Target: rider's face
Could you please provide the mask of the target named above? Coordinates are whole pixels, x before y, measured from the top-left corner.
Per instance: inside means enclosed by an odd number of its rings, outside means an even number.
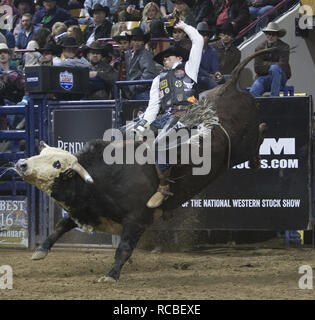
[[[172,68],[176,62],[180,62],[182,61],[182,57],[177,57],[173,55],[172,56],[168,56],[164,57],[163,62],[164,68],[167,69],[172,69]]]

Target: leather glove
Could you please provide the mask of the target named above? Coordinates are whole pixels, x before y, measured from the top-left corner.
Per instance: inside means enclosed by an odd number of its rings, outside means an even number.
[[[143,136],[144,132],[150,128],[150,125],[147,120],[143,119],[139,121],[131,131],[135,133],[136,135],[136,140],[143,141]]]

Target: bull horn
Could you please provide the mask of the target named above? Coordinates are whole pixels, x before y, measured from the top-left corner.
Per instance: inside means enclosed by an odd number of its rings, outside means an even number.
[[[87,183],[92,184],[94,182],[92,178],[88,172],[77,162],[73,165],[72,169],[79,174],[82,179]]]
[[[44,148],[48,147],[48,146],[44,141],[40,141],[39,148],[41,152]]]

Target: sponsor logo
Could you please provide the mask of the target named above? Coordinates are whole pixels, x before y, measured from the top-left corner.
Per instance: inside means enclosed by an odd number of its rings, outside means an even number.
[[[167,80],[164,80],[160,81],[160,88],[161,90],[167,87],[168,87],[168,81]]]
[[[66,90],[71,90],[73,87],[73,74],[67,71],[63,72],[61,72],[59,76],[59,82],[61,87]]]
[[[282,155],[287,156],[291,156],[296,154],[296,143],[295,138],[265,138],[263,142],[260,147],[259,154],[265,156],[278,156]],[[261,159],[260,161],[261,169],[297,169],[299,166],[299,159],[293,158],[294,159],[288,158],[279,158],[271,159],[267,157],[269,159]],[[250,169],[248,161],[237,165],[232,168],[234,169]]]

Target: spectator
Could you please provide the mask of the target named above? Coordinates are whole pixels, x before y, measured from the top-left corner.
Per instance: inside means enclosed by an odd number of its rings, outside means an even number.
[[[218,55],[216,49],[209,45],[209,41],[212,34],[207,23],[205,22],[201,22],[197,25],[197,29],[204,39],[204,43],[202,56],[199,69],[197,87],[198,85],[199,92],[207,90],[212,89],[217,86],[216,79],[221,76],[219,69]]]
[[[0,101],[1,105],[5,105],[5,100],[15,104],[21,100],[24,95],[25,87],[25,80],[22,74],[18,71],[10,67],[10,61],[14,52],[5,44],[1,42],[0,47]],[[14,129],[19,122],[23,119],[23,115],[0,115],[0,129],[4,130],[9,128],[10,129]]]
[[[40,61],[40,65],[51,66],[53,65],[53,59],[59,55],[60,55],[60,47],[59,47],[55,44],[51,42],[49,42],[42,48],[37,49],[37,51],[41,53]]]
[[[35,50],[44,47],[51,37],[51,35],[50,31],[46,28],[39,28],[35,33],[32,39],[28,44],[26,48],[26,49],[31,50]],[[29,52],[25,53],[24,57],[25,59],[25,66],[31,66],[40,65],[40,59],[41,55],[39,51],[35,51],[33,52]]]
[[[63,40],[61,45],[62,49],[62,53],[60,58],[56,56],[53,60],[53,65],[55,66],[76,67],[88,68],[89,66],[89,62],[83,57],[79,57],[78,51],[79,47],[74,38],[70,37],[65,37]]]
[[[241,60],[241,53],[239,49],[233,44],[234,29],[231,23],[227,22],[222,25],[216,30],[219,35],[219,40],[211,44],[217,51],[219,59],[219,71],[223,76],[226,81],[233,70]]]
[[[120,33],[124,31],[128,31],[128,29],[126,24],[127,23],[122,21],[120,22],[115,23],[112,25],[111,34],[111,38],[113,38],[120,35]]]
[[[238,34],[240,30],[250,23],[250,19],[249,10],[247,2],[243,0],[216,0],[214,5],[215,15],[216,26],[219,26],[226,22],[232,23],[234,30],[235,34]]]
[[[152,0],[127,0],[126,3],[126,9],[118,13],[118,21],[140,21],[141,19],[142,12],[145,6],[150,2],[152,2]],[[160,4],[159,0],[153,0],[158,6],[159,8]]]
[[[119,58],[116,59],[114,66],[118,71],[118,80],[126,80],[126,69],[125,58],[125,54],[130,48],[130,39],[128,36],[128,32],[126,31],[122,31],[119,36],[114,36],[113,39],[119,46],[120,54]]]
[[[86,0],[84,1],[85,17],[85,22],[87,22],[93,17],[91,16],[90,15],[90,10],[93,9],[96,4],[99,4],[104,7],[107,6],[109,9],[109,15],[113,17],[114,17],[116,13],[118,10],[120,4],[120,0]]]
[[[251,19],[255,20],[257,18],[261,16],[273,8],[276,4],[280,2],[280,0],[249,0],[249,10]],[[262,19],[256,26],[255,32],[257,33],[258,32],[267,25],[268,21],[268,16],[267,16],[263,18]]]
[[[162,16],[168,20],[170,18],[169,15],[172,14],[172,13],[174,9],[174,5],[172,1],[173,0],[161,0],[160,3],[160,9]]]
[[[116,80],[117,82],[117,72],[109,63],[105,62],[103,58],[110,55],[110,51],[109,47],[104,47],[99,41],[94,41],[90,46],[86,46],[82,49],[84,54],[88,59],[90,63],[90,71],[89,75],[90,81],[90,90],[89,94],[87,98],[94,100],[104,99],[108,99],[112,97],[113,89],[113,85]]]
[[[90,15],[93,16],[94,23],[88,25],[84,31],[84,38],[87,45],[89,45],[94,41],[100,38],[109,38],[111,34],[111,31],[112,25],[108,20],[107,22],[106,17],[108,17],[109,13],[109,9],[107,6],[103,6],[99,4],[96,4],[93,9],[89,10]]]
[[[59,45],[61,44],[63,38],[67,36],[67,26],[62,22],[56,22],[52,27],[52,36],[54,40],[55,43]]]
[[[22,15],[21,23],[22,27],[21,31],[18,33],[16,43],[16,48],[19,49],[25,49],[31,40],[38,29],[38,28],[33,25],[32,19],[32,15],[30,13],[26,13]]]
[[[185,23],[191,25],[195,27],[197,23],[192,11],[192,8],[194,4],[194,0],[172,0],[172,1],[174,5],[174,9],[171,15],[168,15],[167,19],[175,19],[175,23],[176,23],[180,20],[181,20]]]
[[[83,4],[82,1],[76,0],[69,0],[66,7],[63,8],[67,10],[79,9],[83,8]]]
[[[150,23],[150,35],[151,39],[167,39],[169,38],[169,34],[167,33],[165,29],[164,24],[161,20],[152,20]],[[163,41],[156,42],[150,41],[148,48],[152,51],[154,56],[160,52],[160,51],[164,51],[171,43],[171,38],[170,41]]]
[[[177,47],[182,47],[188,50],[190,50],[192,45],[192,43],[190,39],[188,38],[186,33],[182,29],[178,28],[173,28],[172,34],[174,41],[174,46]]]
[[[15,46],[15,39],[13,33],[9,31],[6,29],[0,29],[1,34],[6,38],[6,42],[9,48],[13,49]]]
[[[73,37],[76,41],[79,46],[83,45],[84,44],[84,40],[83,33],[80,27],[81,26],[75,25],[71,25],[73,26],[69,26],[67,30],[67,36],[69,37]]]
[[[25,81],[22,75],[19,71],[11,69],[10,65],[10,61],[14,52],[4,43],[0,43],[0,99],[2,106],[4,103],[4,99],[8,100],[15,103],[19,102],[22,98],[24,94],[25,86]]]
[[[168,41],[152,41],[152,39],[158,39],[156,38],[165,39],[169,38],[169,36],[166,32],[164,27],[164,23],[160,20],[152,20],[150,23],[150,30],[151,40],[146,46],[147,49],[152,52],[153,56],[155,56],[159,53],[165,50],[172,44],[172,40]],[[155,63],[157,71],[159,74],[161,72],[163,68],[160,64],[156,63]]]
[[[210,25],[213,25],[214,21],[214,7],[211,1],[197,0],[193,6],[192,9],[193,14],[195,18],[196,23],[202,22],[206,22]]]
[[[290,46],[278,38],[280,38],[286,35],[286,29],[280,29],[278,24],[271,21],[263,31],[266,36],[266,40],[257,46],[255,50],[256,51],[267,48],[274,47],[278,49],[272,52],[255,58],[254,67],[255,71],[258,76],[251,88],[250,93],[255,97],[259,97],[265,92],[270,91],[270,96],[279,96],[281,86],[285,85],[287,81],[291,76],[291,69],[289,63]]]
[[[14,37],[17,38],[18,33],[22,30],[22,26],[21,19],[24,14],[28,13],[33,15],[35,11],[34,1],[32,0],[14,0],[14,5],[17,9],[17,14],[13,16],[13,20],[12,29]]]
[[[33,20],[35,25],[39,24],[46,28],[51,29],[53,25],[57,22],[62,22],[66,24],[67,26],[75,24],[77,24],[77,19],[72,16],[64,9],[56,5],[56,0],[43,0],[43,7],[38,10],[35,14]]]
[[[144,8],[142,14],[142,18],[140,26],[142,29],[144,33],[146,33],[150,32],[150,22],[154,20],[159,20],[161,16],[161,13],[159,8],[157,4],[153,2],[149,2]]]
[[[152,53],[146,50],[144,45],[148,42],[150,38],[150,34],[144,34],[141,28],[138,27],[131,30],[131,35],[127,37],[129,37],[131,41],[131,49],[127,51],[125,55],[126,63],[126,76],[127,80],[142,80],[153,79],[156,74],[156,70],[154,62]],[[150,85],[142,84],[140,85],[130,85],[129,90],[131,95],[131,99],[138,100],[145,100],[149,99]]]
[[[55,37],[63,33],[66,33],[68,28],[67,29],[67,25],[62,22],[56,22],[52,27],[52,36]]]

